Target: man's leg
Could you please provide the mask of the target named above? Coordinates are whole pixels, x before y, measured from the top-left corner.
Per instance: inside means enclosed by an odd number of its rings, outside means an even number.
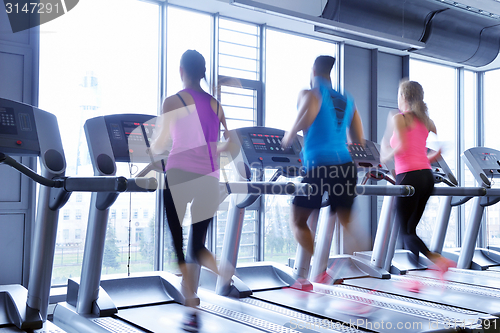
[[[308,219],[314,209],[305,208],[292,204],[291,213],[291,218],[290,222],[291,228],[297,242],[301,245],[303,249],[312,255],[314,251],[314,239],[310,229],[307,224]]]

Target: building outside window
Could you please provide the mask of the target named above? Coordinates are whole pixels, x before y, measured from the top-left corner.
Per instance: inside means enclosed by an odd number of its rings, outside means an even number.
[[[428,141],[429,147],[437,149],[441,146],[443,158],[455,175],[457,170],[457,161],[456,157],[457,147],[456,143],[457,133],[457,117],[456,92],[457,88],[456,79],[456,69],[451,67],[422,61],[418,60],[410,59],[410,79],[418,82],[422,85],[424,92],[424,101],[427,105],[430,118],[434,121],[437,131],[437,137],[430,134]],[[417,228],[417,233],[426,244],[430,244],[431,239],[435,228],[440,199],[439,197],[431,196],[428,202],[423,216]],[[444,246],[445,247],[456,247],[458,222],[457,217],[457,206],[452,209]],[[442,183],[440,186],[447,186]]]
[[[310,77],[312,66],[316,57],[320,55],[329,55],[337,57],[337,47],[335,43],[303,37],[295,34],[274,30],[269,28],[266,32],[267,37],[266,46],[266,99],[265,126],[286,130],[290,130],[297,113],[297,99],[300,91],[304,89],[310,89]],[[297,249],[297,243],[290,227],[290,208],[293,197],[287,196],[270,196],[265,196],[264,260],[287,264],[289,258],[294,257]],[[332,71],[333,87],[338,86],[336,71],[339,69],[337,64]],[[273,175],[275,170],[266,170],[266,180]],[[277,181],[297,181],[297,179],[287,179],[282,177]]]
[[[500,70],[485,72],[484,79],[484,146],[492,149],[500,150],[500,142],[498,139],[498,125],[500,122],[500,115],[498,111],[498,105],[500,105],[500,95],[498,92],[498,88],[500,85]],[[486,246],[491,245],[500,246],[500,226],[499,222],[500,218],[500,204],[496,204],[485,208],[485,214],[486,224],[482,224],[487,228],[484,231],[487,236],[484,242]],[[497,180],[492,180],[493,187],[498,188],[500,182]]]
[[[159,90],[159,62],[160,4],[133,0],[109,0],[104,2],[97,0],[88,0],[79,3],[69,14],[40,26],[39,108],[54,114],[58,119],[67,164],[66,173],[73,176],[93,176],[94,172],[89,156],[83,125],[87,119],[99,116],[120,113],[131,113],[158,114]],[[64,253],[64,260],[59,260],[63,253],[56,248],[52,284],[66,284],[69,276],[79,276],[81,268],[77,261],[77,255],[71,256]],[[155,209],[155,193],[132,195],[132,209],[137,207]],[[131,251],[137,251],[137,261],[131,261],[131,271],[151,270],[153,265],[145,265],[138,248]],[[88,194],[76,195],[75,201],[71,200],[64,208],[75,214]],[[119,196],[113,205],[114,209],[125,210],[129,205],[129,194]],[[130,167],[122,163],[117,163],[117,176],[133,177]],[[127,243],[127,234],[116,232],[115,236],[106,238]],[[108,274],[126,272],[126,264],[117,268],[108,268]],[[129,216],[124,216],[123,221],[117,221],[116,230],[123,230],[121,223],[126,224]],[[77,225],[68,226],[68,233],[73,235]],[[132,170],[140,171],[141,165]],[[62,219],[69,215],[62,213]]]

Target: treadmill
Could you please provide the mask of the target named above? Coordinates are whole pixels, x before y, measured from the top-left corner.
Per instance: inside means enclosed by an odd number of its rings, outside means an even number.
[[[448,249],[443,253],[443,248],[444,243],[452,207],[458,206],[467,202],[474,196],[452,196],[451,194],[455,192],[463,194],[464,187],[458,188],[456,179],[444,160],[441,158],[432,165],[432,170],[436,183],[443,183],[449,186],[444,191],[449,195],[441,197],[435,228],[429,248],[433,252],[442,253],[449,258],[457,262],[459,257],[459,252],[452,252]],[[394,274],[405,274],[423,277],[433,279],[441,279],[431,270],[427,270],[428,266],[433,265],[426,257],[421,254],[418,262],[413,258],[413,254],[406,250],[394,250],[394,255],[391,262],[385,264],[390,267],[390,272]],[[445,275],[445,279],[449,283],[459,287],[459,283],[475,285],[482,287],[486,287],[500,289],[500,282],[495,274],[489,276],[480,272],[472,272],[468,270],[459,268],[450,268]],[[484,202],[491,202],[487,197],[493,193],[488,193],[485,188],[483,195],[478,195],[477,198]],[[395,237],[397,237],[397,232],[393,232],[391,236],[391,240],[390,244],[395,244]],[[469,188],[472,190],[479,190],[482,188]],[[389,261],[390,255],[387,256]]]
[[[383,292],[353,287],[346,284],[332,286],[313,283],[314,290],[310,292],[295,287],[296,275],[293,268],[273,263],[263,262],[237,265],[237,255],[241,234],[245,205],[235,203],[230,204],[222,253],[220,271],[236,267],[231,288],[224,285],[226,281],[212,275],[206,270],[202,270],[198,294],[203,308],[203,301],[208,299],[220,307],[229,306],[237,307],[249,314],[260,309],[268,309],[277,314],[286,314],[294,319],[286,325],[293,328],[299,326],[316,328],[323,323],[341,332],[364,331],[390,332],[398,329],[410,332],[435,331],[458,331],[457,327],[450,328],[448,322],[473,322],[472,328],[481,327],[476,324],[481,317],[487,317],[488,312],[465,311],[460,307],[440,305]],[[273,138],[282,138],[284,131],[262,127],[236,129],[235,131],[241,143],[245,163],[255,169],[254,174],[259,175],[266,168],[274,168],[288,176],[299,173],[289,172],[289,168],[282,168],[278,163],[300,162],[299,149],[295,150],[291,156],[278,155]],[[343,256],[350,272],[362,276],[359,280],[388,281],[390,274],[362,259]],[[359,185],[356,192],[371,195],[411,195],[413,188],[405,186],[393,186]],[[374,170],[380,164],[375,142],[367,142],[366,149],[358,145],[358,157],[372,156],[371,166]],[[373,311],[360,314],[359,307],[376,309],[375,315]],[[220,298],[213,294],[222,295],[229,291],[233,298]],[[234,300],[238,296],[240,305],[234,305]],[[362,161],[361,168],[371,168]],[[370,278],[370,271],[378,278]],[[266,138],[272,138],[270,143]],[[258,138],[265,138],[264,142]]]
[[[129,276],[109,276],[101,279],[102,256],[109,206],[99,204],[107,201],[98,199],[98,194],[93,195],[87,236],[90,246],[86,244],[81,279],[69,279],[66,302],[57,304],[54,313],[54,322],[69,332],[159,332],[167,330],[171,332],[182,331],[181,324],[183,318],[189,309],[183,305],[185,301],[181,292],[181,278],[168,272],[153,272],[133,274]],[[84,126],[92,162],[97,176],[106,171],[111,172],[116,169],[115,162],[151,162],[152,157],[148,149],[155,117],[149,115],[130,114],[104,116],[89,119]],[[236,307],[221,307],[203,299],[200,314],[201,327],[200,332],[271,332],[296,331],[287,329],[275,321],[289,322],[290,318],[283,315],[272,314],[264,309],[252,314],[244,314]],[[251,183],[238,181],[221,183],[221,197],[252,194],[271,193],[278,195],[307,195],[310,186],[305,184],[266,182]],[[146,170],[153,170],[150,165]]]
[[[498,290],[478,285],[471,285],[460,283],[439,281],[430,277],[410,275],[391,275],[389,279],[376,279],[372,277],[363,277],[346,274],[342,276],[334,275],[334,271],[328,284],[342,282],[336,287],[342,289],[362,291],[367,293],[378,294],[382,292],[390,298],[407,298],[417,302],[422,302],[433,307],[450,309],[450,306],[455,311],[479,314],[479,321],[491,327],[500,327],[498,323],[500,294]],[[391,197],[385,197],[383,205],[374,246],[370,261],[376,267],[389,269],[395,245],[395,237],[390,238],[391,234],[396,235],[398,227],[392,216]],[[432,195],[453,196],[461,196],[465,197],[474,196],[480,197],[486,195],[484,190],[480,188],[436,187]],[[404,289],[404,284],[413,279],[419,281],[422,287],[422,293],[414,293]],[[315,290],[320,289],[319,285],[315,285]],[[442,177],[447,172],[440,172]]]
[[[463,155],[464,160],[477,182],[486,189],[487,193],[485,197],[474,200],[462,247],[452,252],[447,252],[445,255],[457,261],[457,268],[462,269],[468,269],[484,271],[500,272],[500,252],[489,249],[475,247],[485,208],[500,202],[500,189],[492,187],[493,180],[500,178],[500,151],[491,148],[483,147],[476,147],[466,150]],[[488,274],[493,277],[498,275],[494,274]]]
[[[65,332],[47,320],[50,290],[59,211],[65,205],[73,191],[98,192],[111,192],[116,193],[126,191],[130,184],[125,177],[65,177],[66,163],[57,120],[54,115],[29,105],[0,98],[0,113],[11,120],[10,124],[0,124],[0,164],[9,165],[40,184],[34,229],[28,290],[20,285],[0,285],[0,332],[43,332],[60,333]],[[35,156],[40,159],[41,175],[26,167],[7,154],[30,156]]]

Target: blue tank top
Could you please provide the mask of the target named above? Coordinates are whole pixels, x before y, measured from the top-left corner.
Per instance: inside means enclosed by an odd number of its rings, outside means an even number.
[[[313,87],[319,90],[321,101],[321,106],[317,116],[311,126],[304,134],[304,146],[302,151],[303,164],[307,171],[316,166],[339,165],[353,161],[347,147],[347,136],[346,131],[350,126],[354,112],[354,103],[352,98],[341,94],[333,89],[330,81],[321,77],[315,77]]]

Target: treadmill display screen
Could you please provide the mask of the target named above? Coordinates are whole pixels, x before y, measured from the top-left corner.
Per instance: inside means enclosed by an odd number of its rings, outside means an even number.
[[[18,135],[17,134],[17,126],[16,126],[14,110],[13,108],[5,107],[0,107],[0,134]]]
[[[484,152],[480,154],[480,160],[483,168],[491,167],[494,166],[498,167],[499,165],[497,164],[498,158],[496,154],[494,153],[486,152]]]
[[[127,140],[130,144],[139,144],[144,143],[144,136],[141,125],[143,125],[145,131],[148,139],[148,145],[151,140],[155,125],[146,123],[141,124],[141,123],[129,121],[123,121],[122,124],[124,133]],[[112,129],[114,133],[114,129],[112,128]]]
[[[276,154],[276,153],[285,154],[294,154],[294,151],[292,147],[285,148],[281,147],[281,141],[283,137],[278,135],[264,134],[254,133],[250,133],[249,135],[253,146],[256,152],[264,152]]]

